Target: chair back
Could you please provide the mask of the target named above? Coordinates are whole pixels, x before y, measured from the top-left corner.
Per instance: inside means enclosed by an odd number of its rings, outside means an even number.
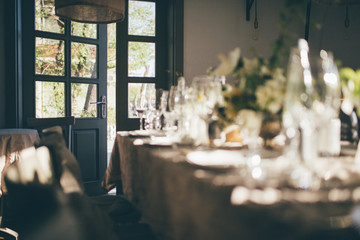
[[[68,149],[72,152],[72,130],[73,126],[75,123],[75,117],[71,116],[70,117],[50,118],[28,118],[26,122],[27,127],[33,128],[38,130],[40,138],[42,135],[42,130],[51,127],[56,126],[60,126],[63,130],[63,135],[65,140],[67,144]]]

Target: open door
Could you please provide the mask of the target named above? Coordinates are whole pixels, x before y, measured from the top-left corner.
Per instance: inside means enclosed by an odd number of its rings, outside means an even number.
[[[86,191],[90,195],[102,193],[100,186],[107,164],[107,150],[106,146],[107,132],[106,128],[107,76],[107,26],[103,25],[78,23],[59,18],[54,15],[54,0],[28,0],[22,2],[22,22],[23,36],[22,40],[23,76],[23,115],[24,119],[31,117],[42,118],[52,118],[74,116],[76,120],[73,128],[72,143],[73,152],[79,163]]]

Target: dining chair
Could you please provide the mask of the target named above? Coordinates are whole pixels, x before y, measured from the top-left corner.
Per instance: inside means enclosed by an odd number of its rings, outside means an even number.
[[[40,138],[42,137],[42,130],[43,130],[50,127],[56,126],[60,126],[63,130],[63,136],[67,144],[68,149],[72,152],[73,151],[72,144],[72,129],[75,124],[75,119],[74,115],[69,117],[51,118],[28,118],[26,119],[26,123],[27,127],[33,128],[38,130]]]
[[[93,205],[84,194],[78,192],[66,193],[63,191],[57,182],[56,174],[51,153],[52,150],[46,146],[39,146],[24,156],[24,161],[18,162],[10,167],[5,176],[5,180],[8,186],[8,201],[9,199],[12,220],[7,224],[17,232],[20,239],[25,240],[55,240],[59,239],[78,240],[98,239],[117,240],[117,236],[111,224],[111,219],[104,213]],[[2,238],[2,232],[0,228],[0,239],[5,239],[9,240],[14,238]],[[61,139],[61,144],[65,145],[65,141]],[[59,129],[58,133],[62,133]],[[60,127],[50,128],[55,129]]]
[[[106,214],[112,221],[115,230],[118,236],[127,236],[120,239],[128,239],[132,236],[137,236],[139,240],[142,239],[150,240],[154,239],[151,231],[148,225],[141,222],[141,215],[137,209],[133,205],[124,195],[112,195],[106,194],[95,196],[88,196],[82,191],[72,191],[73,187],[71,185],[67,186],[62,185],[63,182],[70,182],[69,179],[77,181],[79,186],[82,186],[81,178],[76,172],[78,171],[71,171],[71,169],[78,169],[77,162],[75,158],[64,145],[63,137],[61,131],[57,131],[55,127],[49,129],[45,129],[46,133],[37,145],[38,147],[43,146],[47,146],[51,152],[52,162],[54,166],[58,165],[63,166],[70,166],[67,168],[62,167],[60,168],[56,168],[54,174],[56,180],[62,189],[63,192],[68,193],[67,196],[79,197],[88,202],[89,205],[98,210]]]
[[[0,239],[7,240],[17,240],[19,235],[17,232],[12,230],[13,229],[7,228],[0,228]]]

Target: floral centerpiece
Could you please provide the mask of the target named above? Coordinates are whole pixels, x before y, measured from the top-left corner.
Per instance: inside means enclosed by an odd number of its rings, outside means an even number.
[[[356,70],[353,69],[348,67],[344,67],[344,68],[339,69],[339,75],[342,87],[343,98],[342,105],[342,109],[346,114],[350,115],[355,107],[357,110],[357,115],[360,116],[360,69]]]
[[[341,106],[343,112],[349,115],[356,109],[357,116],[360,117],[360,69],[353,69],[348,67],[344,67],[339,69],[339,75],[343,96],[343,100]],[[355,163],[360,164],[360,142],[359,140],[355,157]]]
[[[262,119],[262,135],[265,139],[274,137],[278,134],[281,128],[281,117],[285,95],[286,85],[286,78],[284,75],[284,69],[277,67],[271,67],[268,60],[264,58],[258,57],[251,59],[241,56],[240,48],[236,48],[227,55],[218,55],[221,62],[219,66],[210,70],[210,74],[221,76],[222,75],[229,76],[230,74],[235,81],[232,85],[228,84],[224,84],[222,88],[223,102],[218,104],[216,107],[219,125],[223,129],[233,124],[239,123],[239,120],[249,124],[254,123],[254,117],[258,117],[260,112]]]

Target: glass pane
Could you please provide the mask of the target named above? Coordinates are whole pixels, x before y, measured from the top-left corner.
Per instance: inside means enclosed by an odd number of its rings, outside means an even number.
[[[155,43],[139,42],[129,42],[128,61],[128,77],[155,77]]]
[[[71,63],[72,64],[71,71],[71,77],[96,78],[97,76],[96,62],[97,58],[97,49],[96,45],[80,43],[72,42],[71,49],[71,58],[72,56]]]
[[[97,37],[97,24],[92,24],[75,22],[73,21],[71,25],[72,26],[71,31],[71,35],[81,37],[91,38],[96,39]]]
[[[46,118],[65,117],[65,100],[64,96],[65,92],[65,84],[57,82],[50,82],[36,81],[35,87],[36,93],[36,118]]]
[[[155,90],[155,83],[128,83],[128,117],[131,118],[138,118],[138,115],[136,111],[134,106],[134,102],[136,94],[143,92],[145,92],[147,102],[150,103],[152,108],[155,108],[156,91]]]
[[[131,35],[154,36],[155,36],[155,3],[153,2],[137,1],[129,1],[129,23],[128,34]]]
[[[55,14],[54,0],[36,0],[35,3],[35,29],[40,31],[44,31],[64,34],[64,21],[57,16]]]
[[[47,75],[51,75],[64,76],[65,72],[64,63],[64,41],[36,37],[36,74]]]
[[[79,117],[97,117],[97,104],[91,104],[91,102],[96,102],[98,98],[97,97],[97,85],[95,84],[88,84],[72,83],[71,86],[71,112],[72,116]]]

